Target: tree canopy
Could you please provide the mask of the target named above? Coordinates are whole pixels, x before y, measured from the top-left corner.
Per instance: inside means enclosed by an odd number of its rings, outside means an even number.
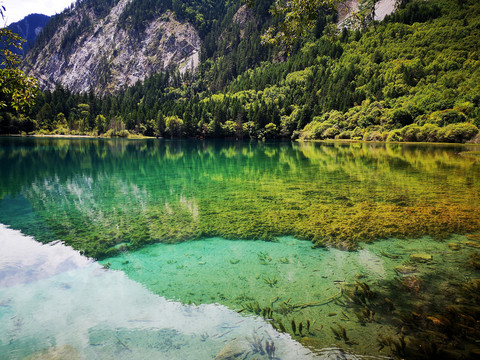
[[[260,46],[260,35],[272,26],[279,30],[280,21],[267,15],[273,0],[255,0],[251,9],[242,8],[246,21],[239,23],[233,20],[239,7],[232,7],[222,20],[202,41],[202,62],[196,72],[181,74],[173,69],[166,70],[115,94],[99,98],[91,91],[77,95],[59,85],[55,90],[39,93],[34,106],[25,113],[24,121],[15,121],[12,110],[0,111],[0,133],[88,134],[110,136],[126,136],[137,134],[149,136],[224,137],[261,139],[278,138],[374,140],[379,141],[426,141],[449,142],[480,141],[480,55],[478,44],[480,33],[480,3],[475,0],[466,0],[461,4],[447,0],[411,1],[374,26],[368,23],[356,29],[336,27],[335,11],[319,10],[318,16],[310,15],[301,25],[306,35],[294,40],[291,56],[284,57],[278,47]],[[308,7],[304,12],[295,14],[297,21],[319,7]],[[293,11],[295,5],[302,11],[300,0],[287,7]]]
[[[271,11],[273,15],[282,16],[282,19],[278,25],[269,27],[262,37],[262,43],[267,44],[280,45],[286,48],[287,52],[290,53],[294,42],[301,38],[307,31],[312,30],[315,26],[319,13],[325,9],[334,9],[341,0],[276,0],[276,1]]]
[[[27,76],[18,67],[21,61],[21,57],[11,51],[11,47],[21,49],[21,45],[24,41],[21,37],[14,33],[9,28],[2,28],[0,31],[0,57],[1,61],[0,76],[0,109],[6,109],[18,111],[23,111],[34,104],[35,97],[38,89],[38,83],[36,79]]]

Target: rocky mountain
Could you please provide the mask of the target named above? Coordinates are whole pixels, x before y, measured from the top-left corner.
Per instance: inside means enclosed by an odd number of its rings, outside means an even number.
[[[252,10],[245,4],[243,4],[234,15],[232,20],[234,24],[238,24],[240,32],[240,37],[243,38],[245,34],[245,30],[249,22],[252,21],[253,17]]]
[[[15,52],[24,57],[28,50],[33,44],[36,38],[47,23],[50,18],[49,16],[41,14],[30,14],[20,21],[19,21],[8,26],[13,32],[18,34],[26,40],[21,51],[17,50]]]
[[[120,90],[131,86],[167,69],[177,69],[182,73],[196,70],[201,61],[212,60],[215,64],[211,71],[209,89],[213,91],[219,90],[238,74],[269,59],[268,49],[261,47],[259,36],[270,19],[269,9],[274,0],[256,0],[249,8],[240,0],[225,1],[171,0],[154,1],[148,0],[79,0],[64,12],[54,17],[40,35],[35,47],[27,54],[24,69],[27,74],[38,79],[42,90],[52,90],[59,84],[76,94],[93,90],[96,95],[115,94]],[[358,0],[351,0],[344,5],[346,15],[358,7]],[[378,3],[394,4],[394,0],[382,0]]]
[[[284,19],[271,16],[270,9],[275,0],[256,0],[243,7],[245,0],[80,0],[63,13],[52,18],[39,35],[27,58],[31,65],[28,72],[39,78],[44,88],[55,89],[38,95],[35,106],[21,119],[6,113],[0,120],[0,132],[13,133],[38,131],[42,133],[126,136],[133,133],[150,136],[225,137],[264,139],[272,138],[343,139],[374,141],[421,141],[464,142],[475,138],[480,126],[479,84],[480,76],[478,40],[480,36],[480,3],[476,0],[453,2],[449,0],[385,0],[365,3],[351,0],[344,11],[324,10],[309,18]],[[196,69],[179,77],[178,71],[162,71],[171,68]],[[301,32],[300,21],[307,21],[307,31]],[[352,17],[351,12],[358,8],[358,14]],[[291,46],[287,57],[285,46]],[[292,2],[300,7],[302,2]]]
[[[172,11],[168,10],[146,22],[141,30],[131,29],[121,25],[121,18],[127,8],[133,0],[114,0],[112,6],[106,6],[99,10],[91,5],[92,1],[83,1],[62,13],[56,21],[55,33],[27,55],[25,63],[25,71],[39,80],[42,89],[53,89],[58,83],[76,93],[87,92],[92,88],[97,95],[114,93],[120,89],[131,85],[165,69],[177,68],[182,72],[193,70],[198,66],[201,43],[199,33],[191,23],[177,20]]]
[[[361,11],[362,5],[360,0],[345,0],[339,4],[338,9],[338,21],[341,26],[349,26],[348,20],[354,20],[357,16],[358,12]],[[385,17],[393,12],[400,1],[396,0],[375,0],[374,7],[373,18],[377,21],[382,21]],[[371,11],[371,3],[365,2]]]

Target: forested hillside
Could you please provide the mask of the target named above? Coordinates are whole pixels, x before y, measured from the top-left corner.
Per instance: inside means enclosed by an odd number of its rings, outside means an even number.
[[[143,82],[112,95],[99,98],[94,93],[74,94],[62,87],[39,94],[35,107],[26,114],[17,116],[4,112],[0,121],[0,133],[27,132],[121,136],[140,134],[150,136],[217,137],[252,138],[349,139],[360,140],[465,142],[477,137],[480,119],[480,3],[475,0],[440,0],[404,2],[400,9],[380,23],[374,22],[364,23],[357,28],[336,28],[331,25],[336,19],[335,12],[322,11],[318,14],[315,28],[293,44],[290,56],[280,47],[262,46],[260,38],[267,28],[282,19],[270,16],[271,0],[255,0],[250,8],[238,2],[194,1],[178,3],[165,2],[177,15],[192,22],[202,37],[201,63],[196,72],[181,74],[173,70],[154,75]],[[119,25],[141,34],[145,22],[159,10],[156,1],[134,0],[122,17]]]
[[[24,57],[28,50],[33,46],[38,35],[45,26],[50,18],[50,17],[45,15],[39,14],[30,14],[22,20],[11,24],[9,27],[13,32],[21,36],[25,41],[23,45],[21,50],[11,50]]]

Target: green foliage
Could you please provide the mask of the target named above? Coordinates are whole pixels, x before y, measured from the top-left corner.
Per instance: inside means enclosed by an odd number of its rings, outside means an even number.
[[[104,137],[110,138],[115,137],[125,138],[129,137],[130,133],[126,130],[124,129],[120,130],[110,129],[104,134]]]
[[[156,7],[177,7],[176,17],[182,13],[201,14],[204,20],[217,19],[203,34],[201,66],[195,74],[183,74],[170,70],[152,77],[114,95],[99,99],[91,93],[75,95],[60,87],[38,96],[37,105],[26,115],[36,120],[35,129],[51,132],[58,128],[72,132],[102,134],[113,128],[112,134],[122,131],[151,136],[225,137],[261,139],[276,138],[377,140],[382,141],[467,141],[475,128],[447,128],[451,125],[466,123],[480,127],[480,51],[477,44],[480,34],[480,3],[470,0],[460,4],[443,0],[425,2],[413,0],[382,22],[361,30],[331,31],[332,14],[323,10],[312,13],[322,2],[309,2],[306,11],[311,13],[291,48],[291,55],[286,60],[280,48],[260,46],[260,36],[270,25],[281,29],[282,23],[267,14],[273,0],[257,0],[248,8],[241,8],[247,22],[240,24],[233,20],[241,2],[224,3],[212,2],[208,18],[204,2],[189,1],[181,5],[172,2],[156,3],[150,10],[156,14]],[[277,2],[275,6],[284,15],[297,11],[302,1]],[[125,26],[132,31],[142,31],[135,28],[137,9],[125,17]],[[61,125],[54,117],[63,112],[68,123]],[[293,19],[303,19],[301,11],[289,15]],[[147,6],[149,1],[135,0],[132,4]],[[14,122],[4,120],[11,132]]]
[[[479,129],[475,125],[468,123],[460,123],[458,124],[451,124],[439,130],[438,134],[440,142],[465,142],[471,139],[478,134]]]
[[[10,51],[11,47],[21,49],[21,45],[24,40],[7,28],[2,28],[0,31],[0,57],[1,61],[0,68],[0,110],[22,112],[26,110],[34,104],[35,98],[37,91],[37,80],[31,77],[27,77],[24,72],[18,69],[21,62],[20,56]]]
[[[187,21],[194,25],[199,31],[202,37],[206,35],[212,28],[219,18],[223,16],[226,10],[226,5],[225,1],[215,0],[211,1],[191,0],[164,0],[160,1],[152,0],[134,0],[129,2],[121,14],[119,20],[119,26],[139,34],[144,31],[149,22],[165,13],[168,10],[172,11],[177,19],[181,21]]]
[[[386,17],[385,21],[396,22],[407,24],[411,25],[416,22],[424,22],[438,18],[441,14],[441,10],[438,5],[434,3],[424,2],[408,2],[406,6],[392,14]]]
[[[457,143],[463,143],[473,139],[479,132],[478,127],[470,123],[461,123],[453,124],[443,127],[439,127],[438,125],[428,123],[420,127],[418,124],[412,124],[402,128],[391,131],[388,136],[387,141],[392,142],[434,142]]]
[[[453,124],[461,122],[465,122],[467,119],[466,115],[459,111],[454,109],[445,109],[447,110],[437,111],[432,113],[425,117],[425,122],[430,123],[436,124],[440,126],[446,126],[450,124]]]
[[[282,20],[278,25],[269,27],[262,37],[263,44],[279,45],[286,48],[289,54],[292,50],[294,42],[303,36],[309,31],[312,31],[317,25],[317,19],[324,8],[334,8],[339,1],[337,0],[292,0],[288,1],[282,0],[276,0],[275,4],[272,10],[272,14],[282,16]]]
[[[165,126],[168,134],[172,137],[180,137],[182,134],[182,130],[184,121],[177,116],[169,116],[165,118]]]
[[[107,122],[105,116],[101,115],[97,115],[95,119],[95,127],[97,131],[98,134],[100,134],[104,133],[107,127]]]

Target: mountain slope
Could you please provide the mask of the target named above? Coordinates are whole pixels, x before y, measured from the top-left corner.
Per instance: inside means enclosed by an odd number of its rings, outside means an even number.
[[[276,20],[267,15],[272,0],[256,0],[252,9],[240,8],[240,2],[230,3],[221,21],[211,22],[211,30],[202,34],[202,61],[197,72],[181,77],[174,70],[151,76],[127,89],[116,92],[113,96],[95,97],[93,93],[76,95],[81,87],[61,88],[42,94],[28,116],[36,121],[36,130],[59,133],[120,134],[124,137],[130,133],[165,136],[278,138],[331,139],[462,142],[469,141],[477,135],[480,124],[480,47],[480,3],[475,0],[452,1],[448,0],[412,0],[381,22],[353,30],[348,28],[338,29],[332,24],[338,14],[331,12],[320,15],[314,28],[295,43],[291,55],[287,60],[278,49],[261,46],[260,34]],[[147,21],[135,16],[109,32],[123,33],[137,45],[143,42],[151,23],[159,20],[158,15]],[[66,27],[74,36],[55,34],[63,43],[62,48],[82,50],[77,46],[91,33]],[[46,42],[32,50],[32,59],[49,46]],[[83,71],[88,78],[87,68],[66,68],[72,75]],[[59,20],[81,23],[82,18],[69,16]],[[115,91],[115,80],[107,80],[110,87],[102,92]],[[105,0],[120,6],[128,1]],[[99,20],[83,27],[87,29],[98,25]],[[148,3],[148,0],[131,0],[140,3]],[[103,78],[99,75],[91,84]],[[104,17],[111,13],[108,7]],[[136,71],[133,65],[129,72]]]
[[[86,1],[80,3],[61,17],[51,38],[47,39],[41,48],[36,48],[27,55],[25,68],[28,75],[38,78],[42,89],[51,89],[60,84],[76,93],[88,91],[92,89],[99,95],[116,92],[123,87],[132,85],[162,70],[179,67],[180,71],[193,70],[198,66],[200,46],[200,36],[190,23],[177,21],[171,12],[167,11],[146,24],[142,34],[119,27],[119,19],[132,0],[120,0],[111,7],[105,6],[99,13]]]
[[[49,16],[40,14],[30,14],[20,21],[19,21],[8,26],[15,33],[19,35],[26,40],[21,51],[14,51],[23,57],[24,57],[28,50],[34,43],[36,38],[40,32],[45,26],[50,18]]]

